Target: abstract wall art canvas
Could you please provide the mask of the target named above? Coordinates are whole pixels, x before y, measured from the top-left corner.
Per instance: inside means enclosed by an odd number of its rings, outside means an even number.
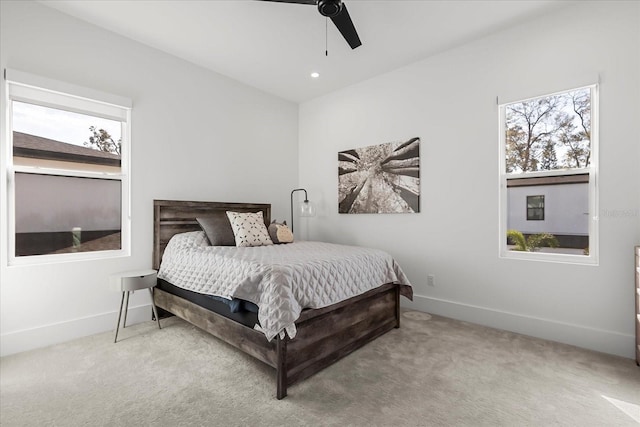
[[[416,137],[405,141],[386,143],[338,152],[338,191],[339,213],[416,213],[420,211],[420,139]]]

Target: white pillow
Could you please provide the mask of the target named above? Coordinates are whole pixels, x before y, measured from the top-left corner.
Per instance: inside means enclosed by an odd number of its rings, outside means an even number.
[[[236,246],[239,247],[264,246],[273,244],[265,224],[262,211],[254,213],[244,213],[228,211],[226,213],[231,224],[235,238]]]

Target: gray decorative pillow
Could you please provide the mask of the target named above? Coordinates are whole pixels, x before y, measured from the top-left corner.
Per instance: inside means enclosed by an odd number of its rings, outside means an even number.
[[[292,232],[287,225],[285,220],[283,223],[277,223],[274,219],[268,228],[269,235],[274,244],[291,243],[295,240]]]
[[[262,246],[274,244],[269,236],[267,229],[265,225],[262,211],[254,213],[243,213],[227,211],[226,213],[231,224],[235,238],[236,246],[241,247]]]
[[[218,213],[220,214],[203,217],[197,217],[196,220],[206,235],[211,245],[216,246],[234,246],[236,245],[234,233],[227,215],[223,212]]]

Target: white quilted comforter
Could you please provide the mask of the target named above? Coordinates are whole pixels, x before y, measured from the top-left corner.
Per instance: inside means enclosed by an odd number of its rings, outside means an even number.
[[[239,298],[255,303],[258,307],[258,318],[261,329],[269,340],[285,331],[292,339],[296,333],[295,323],[303,308],[322,308],[360,294],[384,284],[393,282],[405,285],[403,294],[411,296],[410,283],[398,265],[389,254],[380,250],[318,242],[297,242],[289,244],[255,247],[210,246],[203,232],[198,231],[174,235],[165,249],[158,276],[176,286],[200,293],[229,298]]]

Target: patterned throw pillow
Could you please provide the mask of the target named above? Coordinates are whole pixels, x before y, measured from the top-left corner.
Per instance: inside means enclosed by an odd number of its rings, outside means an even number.
[[[236,245],[238,247],[246,247],[272,245],[273,243],[269,236],[267,229],[264,222],[262,211],[254,213],[243,213],[227,211],[227,215],[234,233]]]
[[[290,243],[294,241],[294,237],[292,232],[288,227],[285,220],[283,223],[278,223],[277,224],[275,220],[269,225],[268,229],[269,235],[274,244]]]

